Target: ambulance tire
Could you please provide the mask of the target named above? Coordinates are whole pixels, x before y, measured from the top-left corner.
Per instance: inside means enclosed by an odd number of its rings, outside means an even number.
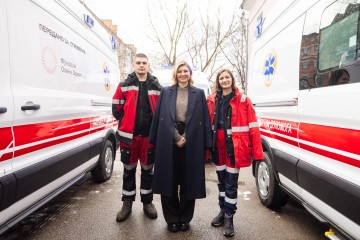
[[[269,208],[274,209],[280,208],[286,204],[288,200],[288,195],[282,191],[276,178],[275,175],[272,163],[268,155],[265,151],[264,154],[265,158],[264,161],[258,162],[256,166],[255,173],[257,192],[260,200],[262,204]]]
[[[93,169],[91,171],[92,178],[97,182],[104,182],[110,179],[112,175],[114,164],[114,150],[111,141],[107,140],[105,143],[103,150],[99,158],[97,166]]]

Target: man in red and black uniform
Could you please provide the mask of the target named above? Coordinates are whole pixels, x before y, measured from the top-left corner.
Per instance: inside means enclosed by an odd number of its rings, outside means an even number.
[[[143,205],[144,213],[150,218],[157,218],[157,211],[155,207],[152,203],[153,195],[151,187],[152,183],[154,156],[156,147],[148,142],[148,138],[153,115],[158,99],[161,90],[161,86],[158,81],[157,78],[148,73],[150,65],[146,55],[141,53],[135,55],[133,66],[134,72],[129,75],[125,81],[120,83],[113,97],[112,111],[115,118],[119,121],[119,125],[117,135],[120,142],[121,160],[124,166],[122,197],[123,205],[116,217],[116,221],[123,221],[127,219],[132,210],[132,204],[135,200],[136,192],[136,169],[138,161],[140,161],[141,169],[141,179],[140,194]]]

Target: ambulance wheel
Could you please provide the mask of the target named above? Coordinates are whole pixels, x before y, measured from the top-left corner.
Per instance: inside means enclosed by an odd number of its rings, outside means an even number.
[[[92,178],[97,182],[104,182],[110,179],[112,175],[114,164],[114,151],[112,143],[108,140],[105,143],[103,150],[99,158],[97,166],[91,171]]]
[[[277,179],[275,178],[274,171],[271,160],[266,152],[263,153],[265,157],[264,161],[258,162],[256,166],[255,173],[257,192],[260,200],[262,204],[269,208],[275,209],[283,206],[287,203],[288,195],[283,192],[280,188]]]

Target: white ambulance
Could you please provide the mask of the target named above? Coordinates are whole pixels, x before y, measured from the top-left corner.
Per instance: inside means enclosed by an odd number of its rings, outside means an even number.
[[[90,171],[95,180],[101,182],[108,180],[112,174],[116,145],[115,132],[117,123],[111,112],[111,100],[119,80],[117,56],[112,38],[78,0],[0,0],[0,162],[0,233],[4,231],[60,193]]]
[[[249,13],[249,50],[247,94],[253,103],[258,117],[266,159],[253,168],[260,200],[267,207],[274,208],[283,206],[290,196],[298,201],[311,213],[321,221],[328,223],[332,230],[325,234],[330,238],[360,239],[360,55],[359,51],[360,23],[360,0],[294,0],[262,1],[245,0],[242,5]]]

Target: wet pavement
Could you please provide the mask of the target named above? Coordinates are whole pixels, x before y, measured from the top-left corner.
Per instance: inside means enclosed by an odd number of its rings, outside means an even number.
[[[218,214],[219,208],[217,204],[217,183],[215,170],[213,164],[206,164],[206,182],[207,198],[196,201],[195,213],[188,232],[172,233],[168,231],[162,214],[159,194],[154,196],[154,203],[157,208],[159,216],[154,220],[147,218],[144,214],[139,196],[139,189],[137,189],[137,198],[133,205],[133,210],[130,216],[126,221],[119,223],[115,221],[116,214],[121,208],[122,165],[119,160],[119,154],[117,154],[113,175],[109,181],[102,184],[98,184],[92,181],[89,173],[80,181],[39,210],[23,220],[1,236],[1,240],[16,239],[61,240],[68,239],[143,239],[147,240],[172,239],[225,239],[221,227],[215,228],[210,225],[211,219]],[[270,210],[263,206],[258,199],[256,191],[255,181],[251,173],[251,167],[240,170],[238,202],[238,210],[234,218],[235,235],[232,239],[243,239],[250,240],[265,239],[269,240],[274,239],[326,239],[323,234],[328,228],[320,223],[306,211],[291,201],[279,211]],[[140,174],[140,167],[138,167],[137,176],[138,181]]]

